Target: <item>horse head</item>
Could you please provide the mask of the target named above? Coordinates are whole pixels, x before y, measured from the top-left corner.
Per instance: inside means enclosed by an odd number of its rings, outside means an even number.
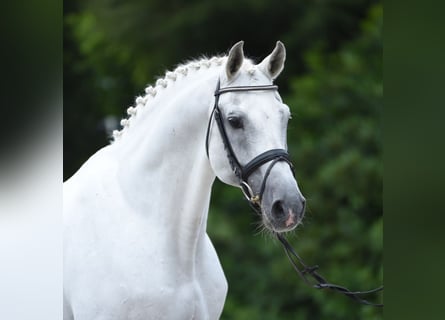
[[[302,221],[305,209],[305,199],[299,189],[287,152],[287,127],[290,116],[290,109],[282,100],[273,82],[283,70],[286,54],[284,45],[278,41],[272,53],[259,64],[255,64],[244,57],[242,40],[232,47],[219,77],[219,82],[215,94],[215,106],[210,117],[208,132],[207,149],[211,166],[216,176],[226,184],[241,187],[251,203],[256,206],[262,217],[263,224],[270,230],[278,233],[292,230]],[[219,130],[215,128],[217,122]]]

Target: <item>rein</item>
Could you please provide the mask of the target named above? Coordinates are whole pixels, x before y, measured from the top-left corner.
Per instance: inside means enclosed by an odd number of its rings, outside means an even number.
[[[322,276],[315,270],[319,269],[319,265],[308,267],[295,251],[293,248],[282,234],[276,233],[276,236],[282,244],[286,254],[294,269],[298,274],[305,282],[307,284],[317,289],[329,289],[343,294],[354,300],[359,303],[372,306],[379,307],[383,307],[383,304],[376,304],[368,301],[360,297],[362,295],[378,292],[383,290],[383,286],[377,288],[372,290],[366,291],[352,291],[345,287],[330,283]],[[310,276],[315,283],[311,283],[310,279],[308,279],[308,275]],[[302,266],[301,271],[298,267],[297,262]],[[296,260],[291,257],[293,256]]]
[[[274,85],[250,86],[236,86],[221,88],[219,79],[217,85],[215,92],[215,103],[208,123],[206,137],[206,149],[207,157],[209,157],[209,143],[210,129],[213,118],[217,124],[231,168],[239,180],[240,187],[249,204],[256,213],[261,215],[261,201],[269,175],[274,165],[280,161],[284,161],[288,163],[294,176],[295,176],[294,168],[287,150],[281,149],[274,149],[266,151],[257,156],[245,165],[241,165],[233,149],[227,134],[219,106],[219,95],[229,92],[262,91],[278,90],[278,86]],[[298,275],[303,279],[306,284],[318,289],[329,289],[339,293],[343,294],[359,303],[376,307],[383,307],[383,304],[376,304],[362,298],[359,296],[378,292],[383,290],[383,286],[367,291],[352,291],[345,287],[330,283],[322,276],[317,272],[319,265],[308,267],[283,235],[279,233],[273,233],[282,245],[287,256],[292,266]],[[271,162],[265,172],[259,193],[255,194],[248,183],[249,176],[261,166],[269,162]]]

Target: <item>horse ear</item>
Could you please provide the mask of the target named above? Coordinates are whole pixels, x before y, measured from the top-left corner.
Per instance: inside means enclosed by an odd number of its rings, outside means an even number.
[[[230,50],[227,61],[226,66],[226,71],[227,77],[230,81],[235,76],[240,69],[243,63],[244,58],[244,54],[243,49],[244,41],[240,41],[234,45]]]
[[[272,80],[276,79],[283,69],[284,68],[284,64],[286,57],[286,52],[284,44],[280,41],[277,41],[276,45],[272,53],[268,56],[259,64],[259,68],[263,70]]]

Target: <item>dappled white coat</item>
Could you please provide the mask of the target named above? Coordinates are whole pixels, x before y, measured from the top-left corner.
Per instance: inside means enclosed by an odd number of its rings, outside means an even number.
[[[115,133],[115,141],[93,155],[64,185],[64,319],[88,320],[119,319],[218,319],[222,311],[228,286],[216,252],[206,232],[206,224],[212,184],[216,174],[228,183],[233,178],[222,143],[216,137],[216,129],[211,130],[212,141],[211,149],[214,166],[210,163],[205,151],[206,128],[214,99],[213,95],[218,77],[227,83],[227,58],[216,57],[182,65],[158,81],[156,86],[147,88],[145,97],[136,98],[137,106],[129,108],[130,118],[122,122],[124,129]],[[240,61],[235,71],[249,73],[255,66],[248,60]],[[258,71],[261,84],[271,83],[271,78]],[[218,169],[218,162],[226,166]]]

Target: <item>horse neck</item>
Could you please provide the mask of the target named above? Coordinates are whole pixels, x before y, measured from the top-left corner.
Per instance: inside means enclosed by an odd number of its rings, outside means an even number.
[[[118,160],[118,183],[127,202],[135,211],[148,220],[151,225],[158,225],[162,237],[176,243],[176,247],[169,242],[169,247],[174,248],[179,259],[190,260],[196,250],[198,240],[204,236],[210,197],[211,186],[215,178],[205,152],[206,129],[212,103],[214,87],[218,78],[216,70],[207,69],[201,71],[194,76],[172,84],[158,93],[152,104],[144,108],[150,108],[140,112],[126,130],[119,141],[115,142],[112,146]]]

